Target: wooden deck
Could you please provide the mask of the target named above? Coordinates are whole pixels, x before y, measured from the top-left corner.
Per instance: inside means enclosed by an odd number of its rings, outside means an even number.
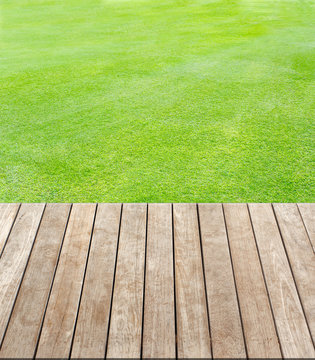
[[[228,358],[315,358],[315,205],[307,204],[117,204],[0,204],[0,358]]]

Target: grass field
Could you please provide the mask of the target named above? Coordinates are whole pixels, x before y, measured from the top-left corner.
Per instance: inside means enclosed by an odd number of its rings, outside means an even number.
[[[0,0],[0,202],[22,201],[77,202],[96,201],[173,202],[262,201],[305,202],[314,201],[314,66],[315,12],[313,1],[279,0],[190,0]]]

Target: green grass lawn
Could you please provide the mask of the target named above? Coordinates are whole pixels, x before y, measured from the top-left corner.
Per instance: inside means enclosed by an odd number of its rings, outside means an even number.
[[[315,10],[313,1],[303,0],[189,0],[0,0],[0,201],[99,202],[217,202],[314,201],[314,68]]]

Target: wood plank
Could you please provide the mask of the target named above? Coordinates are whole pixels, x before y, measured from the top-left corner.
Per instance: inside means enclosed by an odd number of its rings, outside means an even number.
[[[315,253],[315,204],[313,203],[299,203],[298,206],[305,226],[310,240],[312,245],[313,250]]]
[[[20,204],[9,204],[1,203],[0,206],[0,257],[1,255],[3,250],[7,239],[10,232],[20,206]]]
[[[98,206],[93,235],[81,302],[71,356],[73,358],[104,358],[105,352],[112,290],[118,238],[121,208],[121,204],[99,204]]]
[[[69,355],[80,296],[82,284],[94,218],[96,206],[95,204],[74,204],[71,213],[55,278],[46,313],[40,338],[36,358],[67,358]]]
[[[282,358],[271,310],[258,255],[248,211],[246,204],[224,204],[224,209],[235,277],[243,323],[246,344],[249,358]]]
[[[243,334],[236,292],[231,261],[222,207],[222,204],[199,204],[200,225],[203,250],[209,312],[212,342],[213,357],[218,359],[227,358],[232,358],[237,359],[246,358],[246,353]]]
[[[174,237],[175,259],[175,275],[177,326],[177,332],[178,358],[211,358],[211,350],[208,319],[201,253],[199,231],[196,204],[174,204]]]
[[[121,228],[119,243],[118,255],[114,288],[111,319],[108,342],[107,354],[107,358],[139,358],[141,349],[142,312],[143,302],[144,271],[145,251],[146,225],[146,204],[125,204],[123,208]]]
[[[315,358],[315,353],[312,341],[303,312],[285,251],[283,247],[282,241],[274,215],[271,204],[250,204],[249,207],[257,243],[273,310],[283,354],[285,358]]]
[[[41,324],[48,296],[64,233],[70,209],[70,205],[64,204],[47,204],[43,217],[24,277],[9,324],[0,353],[0,358],[32,358],[34,355]]]
[[[18,290],[35,238],[45,205],[43,204],[23,204],[20,209],[19,213],[6,245],[6,247],[0,260],[0,344],[2,344],[4,334],[10,315]]]
[[[274,208],[281,232],[283,240],[293,272],[308,324],[310,328],[313,340],[315,342],[315,255],[313,251],[304,226],[296,205],[297,204],[274,204]]]
[[[147,248],[144,316],[143,341],[143,358],[176,358],[175,330],[174,297],[173,262],[172,212],[171,204],[149,204],[148,213],[148,225]]]

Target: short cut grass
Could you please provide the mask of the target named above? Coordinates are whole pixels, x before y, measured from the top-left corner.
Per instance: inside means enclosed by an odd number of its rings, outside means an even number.
[[[30,0],[0,0],[0,201],[94,202],[314,202],[314,57],[315,19],[314,2],[305,0]]]

